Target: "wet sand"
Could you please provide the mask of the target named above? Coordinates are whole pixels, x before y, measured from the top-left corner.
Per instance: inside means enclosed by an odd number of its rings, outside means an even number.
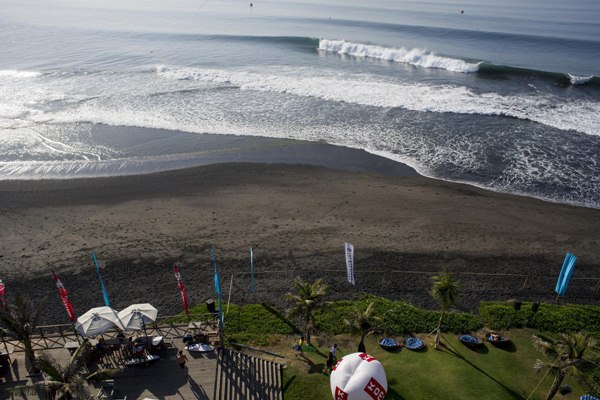
[[[458,309],[475,310],[479,301],[513,299],[555,301],[554,287],[566,250],[579,257],[565,301],[600,305],[600,292],[595,290],[600,278],[600,210],[550,203],[530,198],[494,193],[467,186],[432,180],[409,173],[386,176],[373,172],[351,172],[304,165],[229,163],[145,175],[89,179],[26,181],[0,181],[0,278],[5,282],[7,298],[16,292],[26,293],[45,308],[44,323],[68,323],[49,271],[59,272],[78,314],[104,303],[89,251],[95,250],[103,266],[102,274],[114,308],[121,309],[133,303],[150,302],[165,316],[181,310],[181,301],[172,269],[173,262],[179,262],[192,306],[203,302],[214,294],[209,248],[215,245],[225,299],[233,279],[232,302],[265,302],[280,308],[286,307],[282,295],[291,289],[295,275],[311,280],[323,277],[331,286],[330,299],[352,298],[367,292],[434,308],[429,292],[429,277],[446,267],[456,273],[463,286]],[[343,247],[345,241],[355,245],[356,287],[346,283]],[[256,293],[250,293],[248,247],[255,249]]]

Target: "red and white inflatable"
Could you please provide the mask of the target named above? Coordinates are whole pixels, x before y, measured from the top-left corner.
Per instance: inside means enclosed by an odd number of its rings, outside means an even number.
[[[330,378],[330,384],[332,395],[335,400],[381,400],[385,398],[388,387],[385,371],[381,363],[373,357],[363,353],[353,353],[340,359],[332,370]]]

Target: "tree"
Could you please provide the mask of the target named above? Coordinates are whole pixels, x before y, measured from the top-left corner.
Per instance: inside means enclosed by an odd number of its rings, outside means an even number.
[[[432,277],[432,283],[431,294],[441,307],[440,317],[436,331],[435,348],[439,348],[441,337],[441,329],[445,313],[450,307],[456,303],[459,293],[460,283],[454,279],[450,272],[446,270],[443,270],[440,275]]]
[[[586,351],[596,349],[597,342],[587,334],[579,332],[577,333],[559,334],[556,341],[546,340],[533,334],[533,345],[540,351],[552,358],[553,362],[547,362],[537,359],[533,369],[537,372],[549,370],[554,376],[554,381],[546,398],[546,400],[552,399],[558,391],[564,378],[569,374],[580,377],[587,366],[597,364],[598,360],[585,357]]]
[[[29,360],[33,363],[35,359],[35,355],[33,350],[31,337],[38,325],[39,319],[41,315],[41,309],[35,307],[29,298],[25,297],[20,294],[16,294],[14,301],[6,305],[6,309],[0,310],[0,328],[5,335],[20,341]]]
[[[85,363],[87,355],[87,342],[83,342],[80,346],[73,354],[68,363],[64,366],[59,365],[51,356],[45,353],[38,357],[36,361],[37,366],[45,375],[45,379],[28,385],[19,386],[9,389],[11,393],[23,396],[28,394],[37,395],[42,399],[55,400],[64,400],[89,399],[91,395],[89,388],[89,384],[103,381],[120,370],[118,369],[105,369],[90,373],[86,369]]]
[[[361,334],[358,349],[359,352],[365,352],[364,340],[367,335],[372,333],[378,329],[372,325],[381,321],[379,317],[374,316],[375,306],[375,302],[369,302],[366,308],[363,310],[356,306],[354,307],[350,318],[345,318],[344,323],[355,333]]]
[[[295,293],[288,293],[284,296],[289,300],[295,304],[288,310],[288,315],[293,318],[296,317],[300,318],[304,326],[304,333],[308,344],[310,344],[310,335],[315,324],[315,319],[314,315],[316,311],[324,309],[327,305],[324,299],[329,287],[324,283],[322,279],[318,279],[313,283],[305,282],[300,277],[296,277],[294,285]]]

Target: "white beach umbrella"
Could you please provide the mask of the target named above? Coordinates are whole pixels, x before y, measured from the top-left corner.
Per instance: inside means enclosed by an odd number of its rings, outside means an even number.
[[[123,325],[118,316],[117,311],[107,306],[103,306],[90,309],[90,310],[76,319],[75,329],[84,337],[95,336],[101,334],[114,327],[124,330]]]
[[[145,329],[145,324],[156,321],[158,310],[149,303],[142,303],[140,304],[134,304],[124,309],[118,313],[119,318],[122,322],[125,330],[138,330]]]

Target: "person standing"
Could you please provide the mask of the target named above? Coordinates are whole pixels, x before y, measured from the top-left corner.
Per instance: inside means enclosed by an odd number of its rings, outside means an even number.
[[[335,359],[336,354],[337,350],[337,346],[339,345],[335,344],[330,348],[330,353],[331,353],[334,359]]]
[[[301,336],[298,342],[294,347],[294,351],[295,350],[299,352],[296,354],[296,357],[300,356],[304,356],[303,350],[304,340],[304,336]]]
[[[332,368],[336,361],[337,344],[332,345],[326,359],[326,369],[331,372]]]
[[[184,353],[183,355],[183,350],[179,350],[179,352],[176,360],[180,367],[180,368],[185,370],[186,368],[186,364],[188,360],[187,356]],[[187,376],[187,369],[185,373]]]

